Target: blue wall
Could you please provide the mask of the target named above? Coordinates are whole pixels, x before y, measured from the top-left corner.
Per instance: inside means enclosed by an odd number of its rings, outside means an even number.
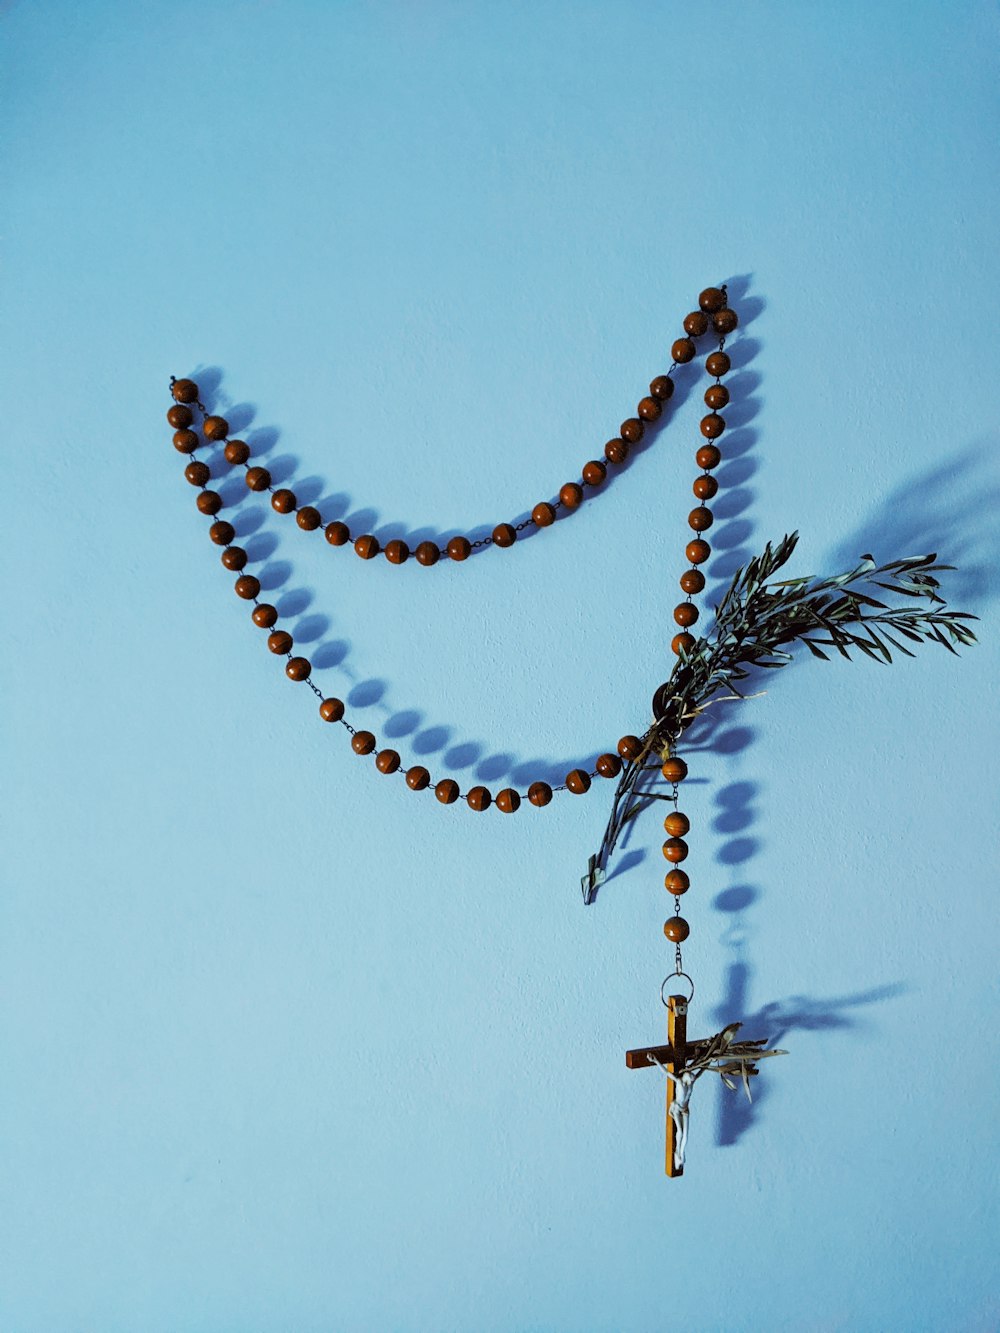
[[[5,1333],[140,1330],[995,1330],[995,1147],[998,264],[995,150],[999,12],[993,3],[683,4],[15,3],[3,5],[6,561],[4,889],[0,939],[0,1325]],[[684,1180],[662,1177],[662,1077],[625,1071],[623,1051],[662,1034],[659,984],[669,966],[658,817],[639,819],[595,907],[582,909],[577,881],[605,823],[610,786],[508,819],[415,796],[355,756],[267,652],[210,544],[164,422],[167,375],[194,372],[280,478],[381,536],[457,532],[520,514],[579,472],[659,371],[701,286],[727,278],[742,315],[711,587],[769,538],[802,531],[792,574],[934,549],[961,567],[947,592],[982,618],[982,645],[955,659],[934,645],[898,665],[797,662],[692,753],[688,967],[698,983],[692,1033],[743,1016],[792,1052],[764,1069],[753,1109],[718,1087],[698,1087]],[[650,693],[665,675],[703,383],[692,367],[670,422],[600,498],[551,532],[459,567],[366,565],[248,501],[236,511],[258,571],[354,721],[466,785],[564,771],[647,724]]]

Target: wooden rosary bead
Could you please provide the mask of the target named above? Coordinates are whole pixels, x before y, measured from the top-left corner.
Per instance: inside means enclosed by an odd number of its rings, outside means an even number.
[[[173,444],[176,450],[182,453],[189,454],[199,447],[200,441],[198,436],[195,432],[188,429],[182,429],[176,431],[173,436]]]
[[[325,537],[327,542],[331,545],[337,547],[347,544],[350,540],[350,531],[347,525],[339,521],[333,521],[326,526],[325,531]]]
[[[556,515],[553,506],[546,502],[540,502],[533,508],[531,516],[533,523],[538,527],[547,527],[554,523]]]
[[[699,617],[699,613],[698,608],[689,602],[685,602],[676,606],[673,613],[673,617],[676,623],[683,628],[687,628],[696,622]]]
[[[298,682],[307,680],[311,673],[311,663],[306,657],[297,656],[290,659],[286,665],[285,670],[289,679]]]
[[[549,804],[552,799],[553,794],[551,786],[547,783],[543,781],[536,781],[529,786],[528,793],[528,799],[531,804],[537,808],[541,808]]]
[[[414,791],[424,790],[429,785],[430,779],[430,775],[428,771],[424,766],[416,765],[408,769],[405,778],[406,783],[409,788]]]
[[[366,560],[374,558],[379,553],[380,547],[378,540],[372,534],[365,534],[357,538],[354,543],[354,549],[359,557]]]
[[[500,523],[494,529],[492,535],[493,543],[500,548],[507,548],[513,545],[517,539],[516,529],[510,523]],[[564,485],[563,492],[567,489]],[[564,504],[569,503],[564,499]]]
[[[566,509],[575,509],[581,504],[584,497],[584,493],[582,488],[578,483],[568,482],[561,487],[559,493],[559,499]]]
[[[702,445],[696,452],[695,458],[698,466],[705,470],[711,470],[718,466],[722,457],[721,452],[715,444]]]
[[[267,641],[267,646],[270,652],[277,655],[286,655],[293,647],[293,637],[288,631],[278,630],[270,634]]]
[[[441,554],[439,547],[434,542],[428,541],[423,541],[416,547],[415,556],[419,564],[425,567],[431,567],[437,563]]]
[[[713,498],[719,490],[719,484],[716,478],[707,475],[703,475],[696,478],[693,483],[692,488],[694,495],[698,498],[703,500]]]
[[[686,546],[685,551],[686,559],[693,565],[703,564],[709,557],[711,553],[711,548],[708,542],[701,539],[695,539]]]
[[[565,783],[567,789],[574,794],[584,794],[590,789],[591,781],[589,774],[585,771],[581,769],[574,769],[566,776]]]
[[[700,592],[704,589],[706,581],[704,574],[699,570],[695,569],[691,569],[684,572],[679,580],[681,588],[684,592],[690,595],[696,594]]]
[[[717,439],[723,432],[726,424],[724,418],[715,413],[711,413],[702,418],[700,424],[700,431],[705,438],[712,440]]]
[[[318,529],[322,524],[322,519],[318,510],[314,506],[307,505],[300,508],[296,516],[296,522],[298,527],[305,531],[312,531]]]
[[[683,653],[689,653],[697,641],[692,634],[686,632],[682,632],[673,636],[671,643],[672,652],[679,656]]]
[[[324,698],[319,707],[320,716],[323,720],[330,723],[339,721],[343,718],[345,710],[344,704],[340,699],[334,697]]]
[[[617,743],[617,753],[624,761],[635,761],[643,751],[643,744],[639,737],[631,734],[625,734]]]
[[[232,542],[235,532],[233,525],[226,521],[216,521],[211,526],[209,530],[210,539],[215,545],[226,546]]]
[[[730,357],[723,351],[717,351],[710,354],[706,359],[705,365],[707,373],[714,377],[721,377],[728,373],[731,367]]]
[[[452,538],[448,541],[446,548],[446,552],[449,558],[454,561],[459,562],[466,560],[471,553],[471,542],[464,536],[459,535]]]
[[[689,525],[694,531],[701,532],[708,530],[712,525],[714,521],[714,516],[711,510],[704,506],[699,506],[692,510],[689,515],[688,521]]]
[[[283,488],[274,492],[271,499],[272,508],[277,512],[281,514],[286,514],[295,510],[297,503],[297,499],[293,491],[289,489]]]
[[[459,784],[454,779],[446,778],[438,782],[435,787],[435,793],[437,800],[443,804],[452,804],[457,800],[460,794]]]
[[[705,392],[704,399],[705,404],[713,410],[717,410],[725,407],[730,402],[730,396],[729,391],[723,384],[715,384],[710,386]]]
[[[471,809],[478,811],[483,811],[487,809],[492,802],[492,797],[490,791],[484,786],[476,786],[471,789],[467,795],[466,800]]]
[[[673,811],[668,814],[664,820],[664,830],[674,838],[681,838],[690,831],[690,821],[686,815],[679,811]]]
[[[620,758],[616,755],[610,753],[606,753],[599,756],[595,764],[595,767],[599,775],[608,779],[616,777],[621,772],[622,764]]]
[[[683,324],[685,332],[692,337],[704,335],[708,328],[708,316],[701,310],[690,312],[684,319]]]
[[[240,546],[228,546],[221,554],[221,561],[225,568],[231,571],[238,571],[243,569],[248,559],[247,552]]]
[[[259,492],[265,490],[270,486],[271,480],[270,472],[264,467],[256,466],[249,469],[244,476],[248,488],[255,492]]]
[[[682,838],[676,837],[672,837],[663,843],[663,853],[667,860],[673,863],[681,862],[688,856],[688,846]]]
[[[255,607],[252,613],[252,619],[254,624],[261,628],[269,628],[275,624],[278,618],[278,614],[276,609],[272,604],[262,603]]]
[[[662,402],[668,401],[672,397],[674,390],[674,381],[670,376],[664,375],[656,377],[650,384],[650,393],[658,400]]]
[[[243,600],[252,600],[256,598],[261,590],[261,586],[258,577],[251,575],[241,575],[236,581],[234,586],[237,595]]]
[[[607,474],[607,470],[604,464],[596,460],[591,460],[586,463],[582,470],[582,480],[588,485],[595,487],[601,484],[605,479]]]
[[[398,770],[401,762],[399,753],[392,749],[386,749],[379,752],[375,761],[376,767],[379,772],[386,775],[392,774]]]
[[[204,490],[196,497],[196,504],[199,511],[206,515],[215,515],[223,506],[222,498],[217,491]]]
[[[681,916],[674,916],[666,921],[663,929],[666,937],[673,942],[680,943],[688,938],[690,931],[689,923]]]
[[[196,402],[198,397],[198,386],[193,380],[183,378],[175,381],[171,389],[172,395],[176,402],[183,404]]]
[[[636,417],[627,419],[620,425],[620,436],[627,443],[631,444],[636,443],[642,439],[644,432],[644,426],[642,420]]]
[[[693,343],[689,338],[683,338],[675,341],[672,346],[671,351],[672,358],[676,363],[685,364],[689,362],[694,358],[696,350]]]
[[[507,788],[500,791],[496,798],[496,806],[503,813],[513,813],[517,811],[520,805],[520,795],[514,788]]]
[[[678,783],[684,780],[688,773],[688,766],[682,758],[674,756],[664,761],[661,771],[664,778],[670,783]]]
[[[203,462],[195,460],[191,462],[186,466],[184,474],[187,481],[194,486],[201,487],[205,485],[210,478],[211,475],[209,467]]]
[[[406,542],[398,539],[394,539],[387,543],[385,550],[385,554],[388,561],[396,565],[400,565],[406,561],[410,555],[410,551]]]
[[[215,441],[225,439],[229,432],[229,423],[223,416],[211,415],[205,418],[203,425],[203,432],[206,438]]]
[[[708,314],[712,314],[724,307],[726,299],[724,294],[720,289],[713,287],[708,287],[699,294],[699,308]]]
[[[227,442],[224,448],[224,456],[227,462],[232,465],[241,465],[246,463],[250,456],[249,446],[243,440],[235,439]]]
[[[604,449],[605,456],[608,462],[617,465],[623,464],[627,459],[629,452],[629,446],[627,442],[619,437],[608,441]]]
[[[357,732],[352,736],[351,743],[352,751],[361,756],[366,756],[374,751],[377,743],[375,735],[368,731],[362,730]],[[303,659],[293,659],[294,662]]]
[[[682,870],[675,868],[666,874],[664,881],[665,888],[675,896],[680,896],[686,892],[690,886],[689,876]]]
[[[175,431],[190,426],[193,421],[193,414],[188,406],[177,405],[172,407],[168,410],[166,415],[168,423]]]
[[[660,402],[657,398],[650,396],[641,398],[637,406],[637,413],[640,419],[645,422],[653,422],[659,419],[662,413],[662,407]]]
[[[712,318],[713,327],[718,334],[725,336],[733,332],[738,325],[738,317],[735,311],[727,307],[715,313]]]

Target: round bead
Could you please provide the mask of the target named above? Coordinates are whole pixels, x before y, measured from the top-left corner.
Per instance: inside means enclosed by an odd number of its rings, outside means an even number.
[[[359,557],[366,560],[374,558],[379,553],[380,547],[378,540],[372,534],[365,534],[357,538],[354,543],[354,549]]]
[[[609,779],[615,777],[620,773],[622,766],[620,758],[616,755],[610,753],[606,753],[599,756],[595,764],[595,767],[599,775]]]
[[[405,780],[408,787],[414,791],[419,791],[424,789],[429,785],[430,779],[430,775],[428,771],[424,766],[416,765],[408,769],[406,775]]]
[[[374,734],[368,731],[363,730],[356,732],[351,738],[351,748],[357,754],[363,756],[370,754],[375,750],[377,742]],[[293,659],[294,662],[302,659]]]
[[[601,484],[605,479],[607,474],[607,470],[604,464],[596,460],[591,460],[586,463],[582,470],[582,479],[588,485],[595,487]]]
[[[723,432],[726,424],[724,418],[715,413],[711,413],[702,418],[700,424],[700,430],[703,436],[708,439],[717,439]]]
[[[693,483],[692,488],[694,495],[698,498],[703,500],[713,498],[719,490],[719,484],[715,477],[704,475],[696,478]]]
[[[694,345],[689,338],[683,338],[675,341],[672,346],[671,351],[671,355],[673,360],[678,363],[683,364],[690,362],[695,357],[695,349]]]
[[[697,465],[706,470],[710,470],[717,467],[722,457],[721,452],[715,444],[700,446],[695,455]]]
[[[394,539],[387,543],[385,550],[385,554],[388,561],[396,565],[400,565],[408,559],[410,552],[407,543],[398,539]]]
[[[696,565],[704,563],[709,557],[711,553],[711,548],[708,542],[701,539],[695,539],[687,544],[685,551],[686,558],[691,564]]]
[[[690,821],[686,815],[679,811],[673,811],[667,815],[664,821],[664,830],[674,838],[681,838],[690,831]]]
[[[463,536],[455,536],[448,541],[446,549],[447,554],[450,559],[457,562],[463,561],[467,559],[471,553],[471,544],[467,538]]]
[[[629,446],[627,442],[619,437],[608,441],[605,447],[604,451],[606,459],[611,463],[617,465],[623,464],[627,459],[629,452]]]
[[[285,671],[289,679],[298,682],[304,681],[309,678],[311,671],[311,662],[305,657],[298,656],[290,659],[286,665]]]
[[[541,808],[547,805],[552,799],[552,789],[550,785],[543,781],[536,781],[529,786],[528,793],[528,799],[531,804],[537,808]]]
[[[209,534],[211,541],[215,544],[222,546],[228,545],[233,539],[235,532],[233,525],[226,521],[216,521],[211,526],[209,530]]]
[[[663,853],[667,860],[673,863],[681,862],[688,856],[688,847],[682,838],[676,837],[672,837],[663,843]]]
[[[232,465],[241,465],[247,462],[250,456],[249,446],[242,440],[237,439],[227,441],[223,452],[226,461]]]
[[[673,613],[673,617],[676,623],[683,628],[687,628],[698,620],[699,616],[698,608],[689,602],[685,602],[676,606]]]
[[[338,547],[347,544],[350,540],[350,531],[346,524],[340,521],[333,521],[326,526],[325,531],[325,536],[326,540],[330,545]]]
[[[729,355],[722,351],[717,351],[710,354],[706,359],[705,365],[707,373],[715,377],[720,377],[728,373],[731,367],[731,361]]]
[[[261,586],[258,578],[252,575],[241,575],[236,581],[234,586],[237,595],[244,600],[252,600],[256,598],[261,590]]]
[[[172,395],[176,402],[184,404],[196,402],[198,397],[198,385],[192,380],[184,378],[175,381],[171,389]]]
[[[515,790],[511,788],[507,788],[500,791],[496,798],[496,805],[499,810],[504,813],[513,813],[517,811],[520,805],[521,799],[519,793]]]
[[[230,546],[223,550],[220,558],[224,567],[232,571],[242,570],[248,561],[247,551],[239,546]]]
[[[300,508],[296,516],[296,522],[298,527],[305,531],[312,531],[318,529],[322,524],[322,519],[318,510],[312,506],[307,505]]]
[[[637,406],[637,413],[640,419],[645,422],[652,422],[657,420],[662,414],[662,407],[660,402],[656,397],[648,396],[641,399]]]
[[[193,414],[188,407],[181,405],[177,405],[172,407],[168,410],[166,415],[168,423],[175,431],[190,426],[193,420]]]
[[[704,506],[699,506],[692,510],[689,515],[688,522],[690,527],[695,531],[701,532],[706,530],[711,527],[714,521],[714,516],[711,510]]]
[[[249,468],[245,475],[245,480],[248,488],[255,492],[259,492],[267,489],[271,482],[271,475],[267,469],[259,466]]]
[[[560,489],[559,494],[559,499],[566,509],[576,509],[582,502],[584,495],[582,487],[576,483],[570,482],[563,485]]]
[[[650,393],[658,400],[662,402],[668,401],[672,397],[674,390],[674,383],[672,378],[666,375],[662,375],[655,378],[650,384]]]
[[[675,896],[680,896],[687,891],[690,886],[689,876],[682,870],[675,868],[667,873],[664,880],[665,888]]]
[[[192,461],[186,466],[184,474],[186,479],[190,484],[200,487],[204,486],[210,478],[211,475],[209,467],[204,463],[200,461]]]
[[[283,488],[274,492],[271,499],[272,508],[277,512],[281,514],[286,514],[295,510],[297,502],[294,492],[289,489]]]
[[[683,917],[675,916],[666,921],[663,928],[665,936],[673,942],[681,943],[688,938],[690,931],[688,922]]]
[[[319,710],[321,718],[327,722],[338,722],[343,718],[345,709],[343,703],[339,698],[331,697],[323,700],[320,705]]]
[[[204,490],[196,497],[196,504],[198,509],[202,514],[209,515],[215,515],[223,506],[222,497],[216,491]]]
[[[175,432],[173,438],[173,444],[175,449],[182,453],[189,454],[195,450],[199,445],[199,438],[195,432],[187,429],[182,429]]]
[[[211,415],[205,418],[203,425],[203,434],[210,440],[221,440],[227,438],[229,431],[229,423],[223,416]]]
[[[397,771],[400,766],[400,755],[394,749],[386,749],[379,752],[375,759],[376,768],[380,773],[388,775]]]
[[[568,790],[574,794],[584,794],[590,789],[591,781],[589,774],[585,771],[581,769],[574,769],[566,776],[565,783]]]
[[[697,594],[703,590],[706,582],[704,574],[699,570],[693,569],[684,572],[679,580],[681,588],[686,594]]]
[[[707,406],[713,410],[717,410],[725,407],[730,400],[729,390],[723,384],[715,384],[710,386],[705,392],[704,397],[704,401]]]
[[[252,619],[255,625],[261,628],[269,628],[275,624],[278,618],[278,614],[276,609],[272,604],[262,603],[255,607],[252,613]]]
[[[616,746],[618,754],[623,760],[632,761],[639,757],[643,749],[643,744],[638,736],[628,734],[620,738]]]
[[[683,653],[689,653],[696,643],[695,637],[691,634],[687,632],[681,632],[673,636],[671,643],[672,652],[679,656]]]
[[[435,787],[435,794],[439,802],[446,805],[454,803],[458,798],[460,794],[459,784],[454,779],[446,778],[438,782]]]
[[[489,807],[492,801],[492,797],[490,791],[484,786],[476,786],[471,789],[467,795],[466,800],[471,809],[478,811],[484,811]]]
[[[712,321],[713,327],[718,334],[724,336],[733,332],[738,325],[738,317],[735,311],[727,307],[720,310],[713,315]]]
[[[620,427],[620,435],[623,440],[630,444],[636,443],[643,438],[644,430],[644,426],[642,420],[637,417],[625,420]]]
[[[688,773],[688,768],[686,763],[681,757],[673,756],[664,761],[661,771],[663,776],[668,782],[677,783],[684,780]]]
[[[434,565],[438,562],[441,553],[439,548],[434,542],[428,541],[423,541],[417,547],[415,553],[415,557],[420,565],[426,567],[430,567]]]
[[[534,524],[538,527],[546,527],[551,525],[555,520],[555,511],[552,505],[546,502],[540,502],[533,508],[531,516]]]
[[[515,528],[509,523],[500,523],[494,529],[492,535],[494,545],[503,548],[507,548],[513,545],[517,538],[517,533]],[[566,490],[565,486],[562,490]],[[565,499],[563,503],[567,503]]]
[[[293,646],[293,636],[285,630],[276,630],[268,636],[267,644],[269,651],[277,655],[285,655],[290,652]]]
[[[708,317],[703,311],[699,310],[690,313],[684,318],[683,325],[685,332],[692,337],[701,336],[708,330]]]
[[[720,289],[713,287],[708,287],[699,294],[699,306],[702,311],[711,314],[725,307],[725,295]]]

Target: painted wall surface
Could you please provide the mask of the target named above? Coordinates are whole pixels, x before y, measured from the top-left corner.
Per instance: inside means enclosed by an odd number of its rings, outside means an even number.
[[[3,6],[5,618],[0,1048],[0,1329],[7,1333],[365,1330],[963,1330],[998,1329],[996,1145],[998,516],[997,6],[993,3],[146,3],[16,1]],[[661,979],[671,966],[657,814],[637,820],[594,907],[582,908],[578,881],[607,816],[611,785],[509,817],[440,806],[374,771],[269,654],[210,542],[165,422],[168,376],[194,373],[268,466],[324,511],[381,537],[481,532],[551,496],[632,412],[704,285],[726,280],[741,314],[710,584],[714,593],[766,540],[801,531],[790,574],[834,572],[867,550],[884,559],[932,550],[960,568],[944,589],[954,605],[981,615],[981,644],[956,659],[933,644],[897,664],[796,661],[690,750],[692,1034],[741,1018],[791,1051],[763,1070],[753,1107],[706,1083],[696,1091],[686,1177],[662,1176],[663,1077],[626,1071],[623,1051],[662,1036]],[[666,675],[704,379],[689,367],[666,425],[572,521],[461,566],[362,564],[224,484],[256,574],[352,720],[440,775],[499,787],[563,773],[648,723],[650,694]]]

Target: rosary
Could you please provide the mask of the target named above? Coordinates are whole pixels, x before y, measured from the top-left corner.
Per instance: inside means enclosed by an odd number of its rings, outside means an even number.
[[[724,343],[739,325],[724,286],[706,288],[682,323],[685,335],[672,343],[670,370],[654,378],[635,412],[604,447],[604,459],[585,462],[579,480],[565,483],[554,500],[537,503],[523,521],[498,523],[488,537],[453,536],[443,548],[425,539],[411,552],[405,540],[380,543],[373,534],[353,534],[342,521],[325,522],[314,505],[299,505],[293,489],[274,487],[268,468],[253,463],[247,442],[229,437],[229,422],[205,409],[194,380],[170,378],[173,403],[166,414],[176,450],[190,458],[183,475],[198,490],[197,509],[210,518],[209,537],[221,550],[221,564],[236,575],[235,595],[253,604],[252,622],[268,632],[267,649],[285,660],[286,677],[306,684],[318,700],[320,719],[344,727],[356,756],[372,756],[379,774],[402,774],[411,792],[431,790],[443,806],[463,800],[472,811],[518,812],[523,796],[536,808],[548,806],[555,793],[587,794],[594,778],[618,780],[604,837],[581,882],[585,905],[593,902],[624,824],[654,801],[667,801],[663,854],[669,864],[664,883],[674,907],[662,930],[674,947],[674,970],[662,983],[659,994],[667,1012],[667,1043],[626,1051],[627,1068],[660,1068],[666,1079],[666,1175],[683,1175],[692,1091],[701,1074],[715,1072],[727,1088],[749,1090],[761,1059],[787,1053],[768,1046],[768,1039],[737,1040],[738,1021],[708,1039],[687,1040],[687,1017],[695,985],[684,969],[682,946],[691,929],[680,908],[691,881],[680,865],[688,856],[689,819],[679,808],[680,788],[689,771],[677,748],[681,736],[711,705],[748,698],[737,687],[759,669],[778,669],[792,662],[791,647],[801,641],[812,655],[828,661],[826,647],[849,659],[852,647],[880,662],[892,663],[891,649],[913,657],[906,644],[933,639],[949,650],[976,642],[967,613],[948,611],[938,589],[936,554],[907,557],[880,566],[867,554],[854,569],[831,578],[772,579],[796,549],[797,533],[785,537],[738,570],[716,608],[711,634],[698,638],[691,631],[702,614],[692,599],[704,590],[713,513],[707,504],[720,490],[717,478],[729,391],[722,381],[732,367]],[[685,598],[674,609],[673,670],[652,698],[653,721],[642,734],[628,734],[595,759],[592,770],[572,769],[558,787],[538,779],[522,793],[508,786],[495,794],[480,784],[463,793],[453,777],[433,778],[422,764],[406,766],[397,750],[379,746],[376,736],[349,723],[342,700],[325,695],[313,679],[309,658],[295,653],[292,633],[278,627],[277,607],[259,599],[261,581],[246,569],[248,553],[235,542],[234,524],[218,517],[225,501],[208,483],[221,465],[242,469],[250,494],[269,493],[273,510],[291,515],[302,532],[322,531],[331,548],[349,546],[366,562],[382,554],[395,566],[414,558],[424,568],[445,559],[459,564],[480,548],[511,548],[525,528],[545,528],[572,514],[628,458],[630,450],[662,416],[674,393],[674,371],[696,359],[696,341],[709,333],[715,346],[704,360],[711,383],[705,391],[693,494],[698,503],[687,516],[692,535],[685,548],[687,566],[678,581]],[[876,587],[912,602],[891,606],[873,595]],[[193,456],[202,446],[214,450],[211,465]]]

